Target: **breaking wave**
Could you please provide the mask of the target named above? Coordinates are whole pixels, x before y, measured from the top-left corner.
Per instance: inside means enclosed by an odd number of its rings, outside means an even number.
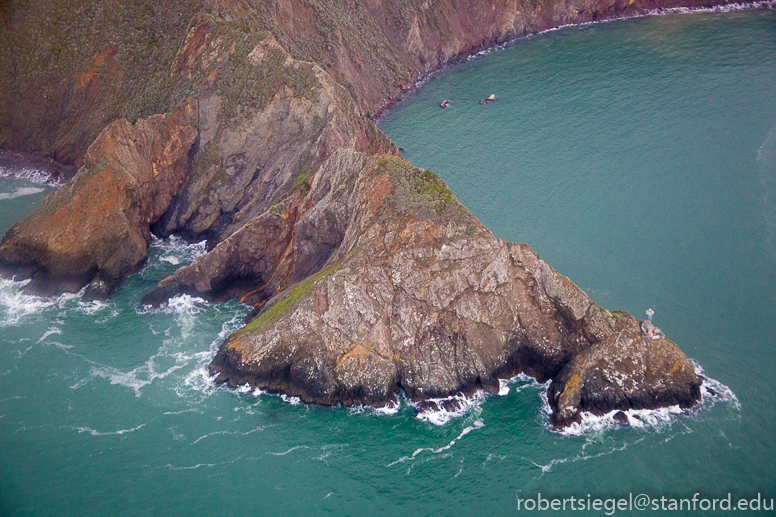
[[[736,396],[729,387],[714,379],[707,377],[702,367],[696,361],[690,361],[693,365],[696,375],[703,379],[700,403],[689,409],[683,409],[677,405],[649,410],[640,410],[634,409],[621,411],[627,416],[628,426],[637,429],[649,429],[660,430],[666,427],[670,427],[680,417],[692,416],[709,409],[719,403],[725,403],[735,410],[740,410],[740,404]],[[621,410],[614,410],[600,416],[584,411],[581,416],[581,423],[575,423],[561,430],[555,429],[550,423],[551,410],[546,390],[541,393],[542,407],[542,417],[546,427],[550,430],[566,436],[579,436],[591,433],[595,433],[608,429],[619,429],[625,425],[614,418]]]
[[[47,185],[54,187],[61,187],[64,183],[52,178],[51,174],[39,169],[28,167],[24,167],[20,169],[0,166],[0,177],[13,179],[26,180],[36,184]]]

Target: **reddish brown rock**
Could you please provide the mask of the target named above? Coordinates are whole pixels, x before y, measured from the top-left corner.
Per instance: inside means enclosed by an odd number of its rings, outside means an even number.
[[[191,105],[185,105],[168,115],[156,115],[133,125],[122,120],[108,126],[87,152],[84,165],[71,182],[47,198],[42,206],[29,217],[9,230],[0,244],[0,273],[20,279],[31,278],[27,290],[41,295],[65,291],[76,291],[89,283],[88,296],[104,297],[110,294],[118,281],[136,270],[145,261],[150,237],[149,227],[166,211],[186,172],[189,152],[196,136],[196,108]]]

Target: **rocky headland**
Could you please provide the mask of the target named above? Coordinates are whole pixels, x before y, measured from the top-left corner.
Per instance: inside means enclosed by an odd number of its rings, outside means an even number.
[[[604,310],[525,245],[498,240],[458,200],[436,175],[407,164],[370,119],[428,74],[480,49],[538,30],[674,5],[701,6],[707,2],[608,0],[538,1],[389,1],[221,0],[105,3],[74,0],[0,3],[0,148],[7,152],[23,152],[79,170],[70,182],[47,198],[39,209],[9,230],[0,244],[0,275],[31,280],[26,291],[45,295],[85,288],[87,298],[105,298],[144,263],[152,235],[207,239],[209,252],[160,282],[143,300],[156,306],[183,292],[216,301],[236,298],[254,307],[243,328],[226,339],[210,367],[219,382],[251,385],[321,404],[389,405],[398,391],[417,401],[498,389],[498,380],[523,372],[550,383],[549,398],[557,427],[579,421],[582,410],[599,414],[618,409],[693,406],[700,398],[700,382],[686,356],[670,339],[646,337],[634,316]]]

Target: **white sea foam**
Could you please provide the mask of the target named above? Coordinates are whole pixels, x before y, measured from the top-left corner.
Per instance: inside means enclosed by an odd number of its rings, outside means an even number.
[[[596,438],[592,438],[588,434],[587,441],[576,455],[567,457],[553,459],[545,464],[541,464],[529,459],[533,465],[541,469],[542,475],[550,471],[554,466],[569,463],[574,463],[580,461],[585,461],[609,455],[626,450],[631,445],[638,444],[646,439],[646,434],[631,442],[626,442],[621,445],[606,448],[598,452],[589,453],[587,449],[591,445],[596,444],[601,442]]]
[[[24,196],[36,194],[44,191],[46,189],[34,187],[24,187],[16,189],[14,192],[8,193],[0,193],[0,200],[8,200],[13,199]]]
[[[648,410],[644,409],[639,410],[633,409],[621,411],[626,415],[630,427],[638,429],[646,429],[659,430],[669,427],[681,417],[695,415],[712,407],[720,402],[725,403],[735,410],[740,410],[740,404],[737,398],[730,388],[718,381],[707,377],[701,366],[696,362],[691,360],[696,374],[705,378],[701,387],[701,402],[691,409],[683,409],[677,405],[661,408]],[[581,423],[574,423],[561,430],[554,429],[550,423],[551,410],[546,390],[541,393],[543,419],[547,428],[566,436],[578,436],[600,432],[607,429],[617,429],[622,427],[621,423],[613,418],[621,410],[614,410],[600,416],[587,412],[581,412]]]
[[[163,413],[163,415],[179,415],[187,413],[201,413],[202,411],[201,409],[195,408],[191,408],[187,409],[178,411],[168,411]]]
[[[189,263],[207,252],[207,243],[205,240],[195,243],[189,243],[179,236],[172,236],[166,239],[162,239],[152,236],[151,248],[158,250],[160,254],[159,261],[177,265],[184,262]]]
[[[39,169],[25,167],[20,169],[10,168],[0,166],[0,177],[25,180],[39,184],[47,184],[56,187],[63,185],[64,184],[56,180],[53,180],[50,174]]]
[[[479,407],[491,394],[481,390],[470,396],[460,395],[445,398],[429,399],[429,402],[433,403],[438,407],[434,409],[419,409],[420,403],[409,403],[418,410],[417,418],[439,426],[447,424],[450,420],[464,416],[473,408]],[[509,379],[500,379],[498,396],[507,396],[513,388],[517,393],[527,388],[547,388],[548,384],[540,384],[532,377],[521,373]],[[445,403],[454,405],[455,409],[451,410],[444,408]]]
[[[290,404],[291,405],[300,405],[302,400],[298,397],[292,396],[288,396],[284,394],[281,394],[280,397],[283,401]]]
[[[400,403],[396,399],[395,401],[389,402],[386,406],[380,407],[366,407],[367,411],[374,414],[383,416],[387,416],[394,415],[398,413],[401,407]]]
[[[161,310],[164,312],[170,314],[175,314],[181,316],[192,316],[201,313],[204,308],[210,305],[207,301],[199,297],[195,297],[184,294],[180,294],[169,299],[167,305]]]
[[[698,409],[704,409],[712,407],[719,403],[723,403],[727,404],[733,409],[738,411],[742,408],[737,397],[729,387],[718,381],[707,376],[701,365],[691,359],[696,375],[704,378],[701,388],[702,399]],[[712,390],[716,394],[712,395]]]
[[[40,343],[47,339],[49,336],[54,335],[59,335],[63,332],[57,327],[50,327],[38,340],[37,342]]]
[[[483,421],[479,419],[473,421],[473,423],[462,430],[457,437],[453,439],[446,445],[436,448],[431,447],[419,448],[414,451],[411,456],[404,456],[387,465],[388,467],[408,461],[412,461],[421,454],[425,452],[435,454],[439,454],[449,450],[461,439],[473,431],[484,427],[485,425]]]
[[[546,388],[548,384],[542,384],[536,381],[536,379],[524,373],[521,373],[509,379],[499,379],[499,386],[498,396],[507,396],[514,387],[515,392],[519,392],[529,387],[538,388]]]
[[[246,432],[231,431],[225,430],[221,431],[217,431],[203,435],[198,438],[191,443],[192,446],[203,440],[214,436],[225,435],[236,435],[247,436],[255,433],[262,432],[268,427],[266,426],[258,426]]]
[[[189,365],[195,357],[176,350],[180,343],[176,338],[165,339],[155,354],[151,356],[140,366],[129,371],[124,371],[117,368],[92,362],[91,376],[105,379],[109,381],[111,385],[118,385],[131,389],[137,398],[141,396],[143,388],[160,379],[164,379]]]
[[[416,416],[419,420],[426,421],[435,425],[440,426],[444,425],[454,418],[459,418],[467,414],[469,410],[479,405],[486,397],[485,391],[477,391],[472,396],[459,395],[443,398],[428,399],[428,402],[436,404],[437,409],[419,409]],[[450,410],[444,407],[445,404],[452,405],[455,409]],[[416,408],[420,408],[418,403],[412,403]]]
[[[215,390],[216,386],[215,381],[216,375],[211,375],[208,368],[209,363],[211,362],[220,346],[227,336],[242,326],[242,314],[234,314],[230,320],[223,322],[221,330],[217,336],[211,343],[207,350],[193,354],[198,366],[185,377],[182,386],[175,390],[179,397],[186,397],[192,390],[208,396]],[[258,396],[260,390],[256,390],[253,395]]]
[[[88,433],[94,436],[102,436],[121,435],[132,432],[136,431],[146,426],[146,424],[144,423],[136,427],[128,429],[123,429],[115,431],[102,432],[92,429],[88,427],[75,427],[74,429],[81,433]]]
[[[38,313],[44,309],[58,305],[61,297],[57,298],[45,298],[33,295],[26,294],[22,292],[22,288],[29,283],[29,280],[19,282],[7,279],[0,278],[0,310],[3,316],[0,320],[0,327],[18,324],[21,319],[32,314]]]
[[[203,299],[185,294],[181,294],[170,298],[165,305],[157,308],[146,305],[141,306],[135,310],[141,315],[155,313],[169,314],[174,316],[183,341],[184,341],[195,333],[199,323],[199,315],[205,310],[213,305]],[[169,336],[169,329],[164,333]]]
[[[294,451],[299,450],[308,449],[311,447],[303,445],[299,445],[290,448],[287,450],[283,452],[267,452],[268,455],[279,456],[284,456]]]
[[[374,407],[361,405],[361,404],[348,407],[349,414],[357,414],[368,413],[380,416],[388,416],[397,414],[400,411],[402,404],[400,400],[395,398],[391,401],[384,407]]]

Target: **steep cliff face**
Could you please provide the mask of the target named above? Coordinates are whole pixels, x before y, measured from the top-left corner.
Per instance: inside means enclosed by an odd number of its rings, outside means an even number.
[[[210,14],[255,32],[269,32],[297,60],[317,63],[348,91],[363,112],[373,116],[413,86],[414,82],[456,58],[523,34],[563,24],[599,19],[660,6],[720,4],[728,0],[407,0],[399,2],[388,0],[181,0],[102,2],[91,0],[18,0],[0,5],[0,148],[39,154],[76,167],[82,166],[84,153],[103,128],[116,119],[125,118],[131,122],[156,114],[168,112],[190,97],[191,92],[175,84],[175,74],[170,74],[171,62],[189,33],[191,19],[198,13]]]
[[[268,33],[255,33],[205,14],[193,18],[188,36],[171,65],[172,87],[190,96],[169,115],[155,115],[132,124],[123,119],[109,125],[87,151],[85,163],[72,182],[52,196],[33,215],[10,230],[0,245],[0,273],[33,279],[26,290],[42,294],[77,290],[91,282],[88,296],[103,297],[110,295],[120,279],[136,270],[146,258],[151,229],[159,235],[178,233],[191,238],[207,237],[217,243],[274,207],[292,207],[307,191],[317,168],[332,151],[339,148],[390,151],[394,145],[376,129],[373,122],[360,114],[349,95],[317,65],[292,59]],[[263,276],[244,271],[243,264],[228,262],[233,267],[218,286],[221,291],[241,284],[254,289]],[[278,233],[266,246],[285,241]],[[245,255],[246,264],[254,261]]]
[[[686,357],[669,339],[646,340],[632,316],[604,311],[524,245],[498,241],[459,202],[439,178],[396,158],[396,148],[368,118],[413,86],[415,80],[462,55],[535,29],[605,17],[663,4],[662,0],[571,0],[567,1],[467,0],[319,0],[233,0],[100,3],[74,0],[68,2],[0,3],[0,148],[34,153],[81,166],[75,178],[5,236],[0,246],[0,274],[33,279],[26,289],[45,294],[87,287],[87,297],[108,297],[122,279],[144,263],[151,234],[207,238],[211,251],[159,283],[143,302],[158,304],[181,292],[217,300],[237,298],[254,307],[245,328],[226,339],[211,367],[221,381],[292,393],[312,402],[385,405],[400,389],[416,400],[498,388],[498,379],[524,372],[552,382],[549,396],[557,426],[579,420],[580,412],[693,404],[699,397],[699,381]]]
[[[83,285],[90,284],[88,296],[103,297],[110,294],[118,281],[136,270],[145,260],[150,238],[149,228],[165,211],[187,172],[188,154],[196,135],[196,113],[193,106],[187,104],[167,115],[155,115],[134,125],[123,120],[112,123],[101,134],[86,154],[85,165],[71,182],[47,198],[42,206],[29,217],[11,228],[0,244],[0,273],[32,278],[27,290],[41,294],[80,290]]]
[[[557,410],[554,422],[561,426],[578,420],[583,409],[596,412],[677,404],[688,408],[700,397],[699,383],[691,365],[676,345],[665,339],[653,343],[642,335],[636,319],[624,314],[613,315],[596,305],[568,279],[557,273],[526,246],[497,239],[462,206],[439,178],[396,158],[376,157],[366,162],[345,202],[348,222],[343,241],[325,268],[268,301],[268,307],[243,329],[232,334],[222,346],[210,369],[221,383],[245,384],[296,395],[306,402],[381,405],[389,404],[400,389],[415,401],[472,393],[476,390],[498,391],[498,379],[524,372],[543,380],[553,379],[552,402]]]

